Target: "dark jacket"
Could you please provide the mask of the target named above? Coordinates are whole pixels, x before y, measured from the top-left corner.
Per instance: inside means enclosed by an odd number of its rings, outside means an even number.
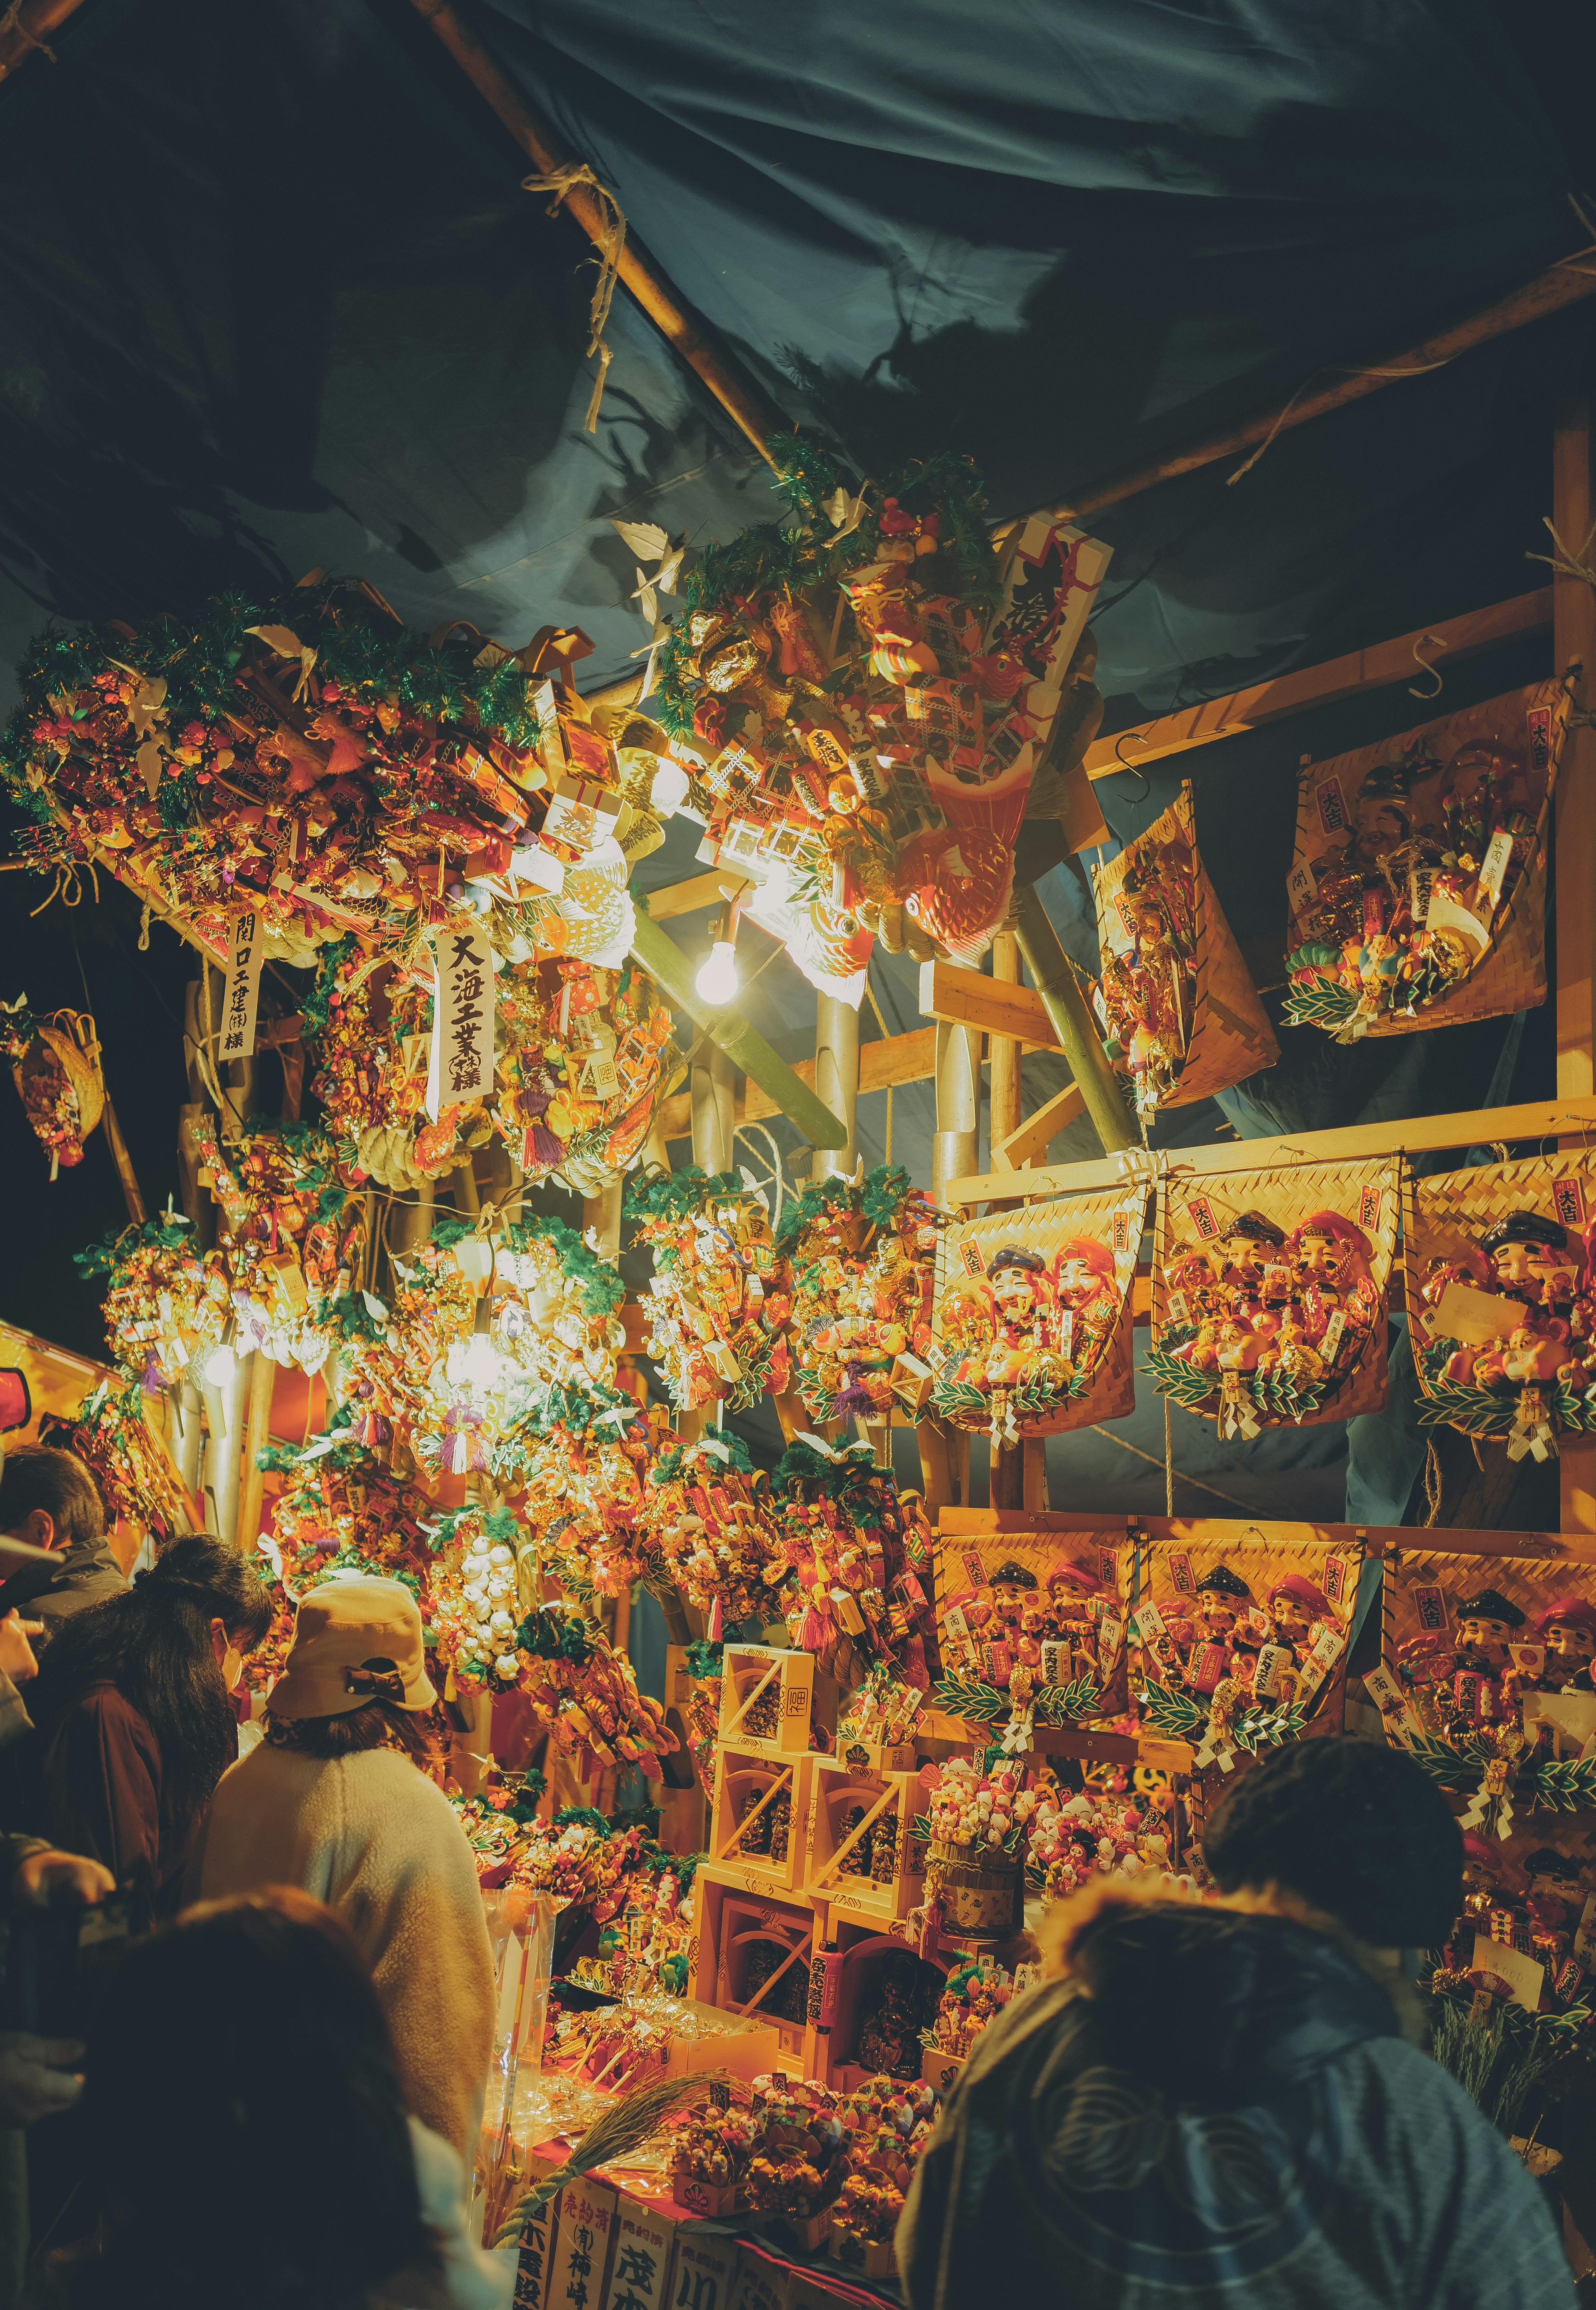
[[[15,1607],[25,1619],[37,1619],[45,1624],[44,1644],[67,1617],[125,1592],[129,1584],[117,1565],[108,1536],[75,1543],[51,1558],[48,1563],[29,1562],[0,1585],[0,1619]]]
[[[1518,2158],[1450,2077],[1401,2037],[1387,1993],[1337,1942],[1302,1925],[1198,1904],[1108,1904],[1074,1943],[1071,1977],[1026,1992],[983,2033],[947,2101],[911,2188],[896,2243],[911,2310],[972,2310],[1060,2303],[1073,2310],[1573,2310],[1573,2282],[1543,2197]]]

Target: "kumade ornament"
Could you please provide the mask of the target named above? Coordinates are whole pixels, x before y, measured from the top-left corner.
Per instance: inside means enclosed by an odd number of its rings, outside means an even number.
[[[1291,912],[1288,1020],[1319,1026],[1342,1042],[1501,1015],[1545,1001],[1546,835],[1571,698],[1567,683],[1553,680],[1479,704],[1350,754],[1305,766],[1300,777],[1296,853],[1287,890]]]
[[[789,1316],[794,1385],[810,1416],[822,1423],[855,1418],[876,1423],[887,1420],[897,1402],[915,1410],[923,1401],[930,1371],[923,1359],[930,1343],[937,1242],[946,1220],[923,1191],[912,1189],[906,1171],[884,1164],[851,1180],[830,1178],[805,1190],[784,1213],[776,1242],[790,1272]]]
[[[1467,1435],[1501,1440],[1512,1460],[1556,1457],[1560,1435],[1596,1430],[1596,1285],[1592,1273],[1592,1246],[1596,1229],[1589,1162],[1583,1151],[1409,1180],[1405,1229],[1408,1307],[1425,1425],[1449,1424]]]
[[[655,1361],[672,1404],[680,1412],[722,1402],[736,1411],[751,1408],[767,1390],[780,1395],[790,1383],[790,1353],[785,1329],[790,1305],[783,1264],[778,1258],[765,1197],[734,1171],[711,1177],[696,1167],[635,1185],[625,1207],[638,1226],[638,1240],[653,1251],[654,1268],[645,1305],[651,1324],[645,1351]]]
[[[196,1254],[192,1247],[192,1223],[169,1210],[159,1219],[130,1228],[74,1256],[74,1264],[86,1279],[108,1278],[102,1316],[110,1354],[118,1369],[151,1394],[181,1382],[194,1359],[219,1344],[231,1316],[230,1295],[226,1267],[219,1253]]]
[[[10,1003],[0,1003],[0,1055],[10,1062],[14,1083],[30,1126],[49,1159],[52,1183],[62,1166],[74,1167],[82,1160],[83,1142],[100,1121],[104,1107],[104,1089],[99,1042],[92,1017],[65,1009],[42,1017],[30,1011],[24,994]]]
[[[1202,1182],[1160,1181],[1157,1207],[1152,1288],[1153,1346],[1146,1359],[1159,1392],[1218,1423],[1222,1436],[1249,1438],[1266,1426],[1316,1423],[1379,1408],[1384,1402],[1387,1324],[1385,1298],[1397,1225],[1399,1170],[1392,1161],[1305,1166]]]

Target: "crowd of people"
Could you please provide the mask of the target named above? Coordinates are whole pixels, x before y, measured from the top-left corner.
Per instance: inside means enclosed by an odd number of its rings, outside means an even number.
[[[131,1583],[116,1565],[93,1479],[69,1453],[22,1446],[0,1470],[0,1893],[6,1940],[0,2056],[0,2310],[509,2310],[517,2270],[469,2236],[469,2180],[492,2046],[493,1967],[472,1854],[435,1776],[429,1682],[417,1606],[399,1582],[354,1576],[308,1594],[252,1745],[232,1696],[271,1616],[265,1590],[239,1552],[204,1535],[177,1539]],[[1045,1975],[984,2032],[945,2103],[899,2226],[898,2255],[909,2310],[970,2310],[986,2299],[1149,2310],[1569,2310],[1575,2287],[1546,2197],[1506,2142],[1424,2049],[1411,1952],[1442,1939],[1459,1909],[1463,1843],[1448,1805],[1410,1758],[1370,1742],[1308,1740],[1253,1764],[1211,1815],[1203,1850],[1220,1899],[1198,1905],[1105,1881],[1052,1906],[1043,1924]]]

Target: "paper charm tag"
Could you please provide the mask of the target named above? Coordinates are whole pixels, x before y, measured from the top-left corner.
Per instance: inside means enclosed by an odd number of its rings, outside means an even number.
[[[1314,904],[1316,893],[1316,888],[1312,873],[1305,864],[1295,865],[1288,880],[1288,890],[1290,908],[1293,915],[1300,915]]]
[[[1448,1613],[1444,1594],[1439,1586],[1427,1584],[1414,1586],[1408,1592],[1420,1628],[1427,1632],[1437,1632],[1444,1629],[1447,1624]]]
[[[1333,777],[1318,784],[1314,790],[1323,829],[1327,834],[1347,831],[1348,822],[1345,804],[1339,781]]]
[[[987,1574],[984,1560],[977,1551],[967,1551],[961,1559],[966,1584],[970,1587],[978,1589],[987,1585]]]
[[[1543,1672],[1546,1663],[1546,1646],[1532,1643],[1509,1643],[1507,1649],[1514,1670],[1520,1675],[1528,1678],[1537,1677]]]
[[[1557,1220],[1566,1228],[1583,1228],[1585,1217],[1585,1206],[1581,1182],[1576,1177],[1567,1177],[1556,1181],[1553,1192],[1554,1206]]]
[[[1117,1593],[1119,1576],[1119,1567],[1117,1552],[1109,1549],[1101,1549],[1098,1552],[1098,1576],[1104,1586],[1111,1592]]]
[[[1513,838],[1505,829],[1500,829],[1493,835],[1488,847],[1479,873],[1479,887],[1489,898],[1493,905],[1499,899],[1513,850]]]
[[[494,982],[492,952],[481,927],[460,916],[435,929],[434,1019],[429,1061],[427,1112],[435,1122],[442,1107],[490,1096],[494,1087]]]
[[[1416,864],[1410,868],[1409,883],[1410,908],[1416,925],[1423,925],[1427,919],[1436,872],[1436,866],[1428,864]]]
[[[1346,1324],[1345,1310],[1338,1308],[1331,1313],[1319,1350],[1326,1367],[1333,1364]]]
[[[1539,775],[1544,775],[1549,769],[1551,756],[1551,709],[1546,707],[1530,708],[1526,716],[1526,734],[1531,769]]]
[[[1072,1354],[1073,1331],[1075,1314],[1074,1308],[1064,1308],[1059,1316],[1059,1352],[1063,1359],[1070,1359]]]
[[[1195,1577],[1189,1555],[1183,1551],[1172,1553],[1167,1559],[1171,1583],[1181,1595],[1190,1597],[1194,1595],[1196,1587]]]
[[[1380,1224],[1383,1196],[1381,1188],[1372,1183],[1364,1185],[1360,1191],[1358,1207],[1358,1224],[1367,1234],[1377,1233]]]
[[[1116,1255],[1123,1255],[1130,1248],[1130,1213],[1123,1210],[1115,1210],[1112,1215],[1112,1248]]]
[[[265,931],[260,916],[253,908],[235,917],[231,928],[225,1008],[220,1039],[220,1055],[223,1061],[250,1056],[255,1052],[260,977],[265,955]]]
[[[1220,1230],[1209,1197],[1200,1195],[1189,1198],[1185,1203],[1185,1209],[1194,1231],[1200,1241],[1207,1242],[1216,1238]]]
[[[979,1246],[973,1238],[966,1238],[959,1246],[959,1256],[966,1272],[972,1277],[979,1277],[985,1273],[985,1263]]]

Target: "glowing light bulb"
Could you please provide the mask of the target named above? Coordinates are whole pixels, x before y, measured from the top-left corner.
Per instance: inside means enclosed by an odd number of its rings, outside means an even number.
[[[709,955],[698,972],[695,982],[697,993],[706,1003],[718,1006],[730,1002],[739,991],[740,978],[736,965],[734,943],[717,939],[713,944]]]
[[[203,1384],[222,1389],[231,1383],[237,1372],[237,1357],[231,1343],[224,1337],[211,1349],[204,1360],[202,1374]]]
[[[473,1385],[487,1389],[494,1385],[499,1374],[499,1353],[491,1338],[486,1332],[475,1333],[469,1342],[463,1359],[463,1369],[465,1379]]]

